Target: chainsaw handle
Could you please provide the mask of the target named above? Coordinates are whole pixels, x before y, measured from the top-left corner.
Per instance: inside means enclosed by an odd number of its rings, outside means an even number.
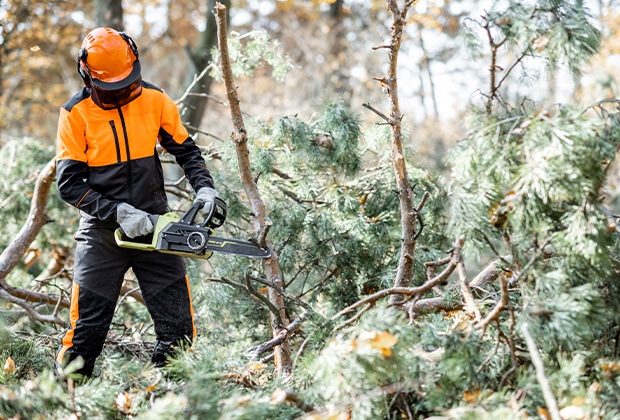
[[[217,196],[215,198],[209,214],[201,224],[202,227],[208,227],[214,229],[221,226],[225,222],[227,211],[227,206],[225,202]],[[180,223],[184,223],[192,225],[199,210],[204,206],[204,202],[197,199],[182,217],[179,221]]]
[[[227,206],[225,202],[218,197],[216,197],[210,211],[209,215],[202,224],[202,227],[207,227],[213,229],[217,228],[223,225],[227,215]]]

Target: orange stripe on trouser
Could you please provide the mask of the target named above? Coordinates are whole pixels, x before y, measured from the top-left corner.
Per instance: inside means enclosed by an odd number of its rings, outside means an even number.
[[[192,299],[191,289],[188,276],[186,274],[185,277],[188,293],[189,302],[189,306],[192,322],[192,342],[196,339],[197,333],[195,323],[195,316]]]
[[[60,364],[62,364],[65,352],[73,346],[73,339],[74,333],[76,326],[77,321],[79,317],[79,309],[78,305],[79,297],[79,291],[80,287],[77,283],[73,283],[72,288],[71,302],[70,309],[70,324],[71,328],[67,331],[62,341],[62,345],[63,345],[58,354],[56,360]]]

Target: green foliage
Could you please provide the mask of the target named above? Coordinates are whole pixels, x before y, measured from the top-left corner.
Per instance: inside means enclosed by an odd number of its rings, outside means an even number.
[[[323,405],[334,404],[341,412],[351,411],[354,419],[384,418],[390,393],[382,390],[391,386],[400,389],[417,389],[422,383],[417,379],[422,375],[424,364],[416,355],[417,340],[402,315],[395,311],[381,308],[369,312],[361,319],[359,324],[336,336],[329,342],[313,362],[311,367],[314,383],[309,391],[311,395],[316,393],[315,399]]]
[[[478,253],[493,243],[504,255],[510,255],[516,268],[529,270],[523,275],[524,308],[540,323],[549,344],[554,343],[561,348],[573,348],[592,339],[596,329],[603,326],[606,314],[601,311],[600,288],[607,277],[615,275],[613,260],[613,238],[609,235],[607,218],[600,208],[600,190],[605,180],[607,163],[615,158],[617,137],[606,135],[615,131],[615,119],[603,119],[563,105],[555,112],[539,111],[528,114],[521,110],[508,112],[500,118],[477,113],[469,136],[461,141],[448,157],[454,173],[451,228],[455,235],[462,234]],[[505,242],[506,248],[497,247],[501,242]]]
[[[565,64],[575,77],[580,76],[582,66],[594,55],[598,52],[601,42],[601,31],[595,26],[583,1],[577,0],[562,1],[556,0],[541,0],[533,2],[523,2],[515,0],[494,1],[491,8],[476,25],[467,25],[464,39],[473,58],[481,58],[483,48],[481,43],[488,42],[487,34],[493,37],[495,44],[499,46],[505,43],[509,51],[515,53],[519,60],[544,63],[551,71],[557,70],[560,64]],[[522,72],[520,77],[528,77],[527,72]],[[477,32],[480,27],[489,32]],[[507,65],[505,69],[511,69],[512,65]],[[515,57],[509,57],[510,61]]]
[[[263,30],[256,30],[242,34],[234,32],[227,38],[228,44],[229,54],[234,77],[249,76],[253,76],[257,68],[259,68],[265,63],[269,65],[272,69],[272,76],[277,80],[282,80],[292,68],[292,64],[289,58],[282,50],[278,41],[271,38],[267,31]],[[212,69],[211,76],[221,81],[220,68],[215,65]],[[212,53],[214,63],[219,62],[219,49],[214,49]]]
[[[0,349],[0,390],[4,387],[12,387],[17,385],[21,382],[34,378],[41,371],[50,364],[49,358],[49,354],[46,350],[43,341],[34,334],[27,335],[23,332],[16,333],[8,328],[4,318],[0,316],[0,342],[2,342]]]
[[[469,133],[454,146],[446,160],[452,171],[447,193],[442,179],[415,164],[415,156],[407,155],[415,202],[430,194],[420,213],[422,231],[415,248],[414,286],[426,280],[425,262],[443,259],[455,237],[464,237],[469,276],[490,259],[500,260],[502,267],[494,273],[508,283],[508,305],[483,329],[462,309],[415,316],[381,302],[348,323],[332,315],[372,293],[392,285],[400,250],[400,215],[386,126],[364,129],[357,114],[340,103],[326,103],[309,122],[293,114],[267,121],[248,119],[249,146],[253,172],[271,221],[269,236],[277,253],[287,313],[291,319],[311,304],[314,313],[289,340],[294,353],[295,374],[284,383],[274,377],[269,358],[252,360],[249,349],[271,337],[268,308],[255,297],[240,290],[248,280],[259,290],[263,271],[259,261],[215,255],[208,261],[188,260],[199,336],[192,348],[180,352],[165,369],[154,369],[149,362],[152,329],[146,309],[126,298],[118,307],[113,330],[122,337],[115,342],[112,336],[96,369],[98,376],[73,390],[48,370],[52,346],[34,334],[23,340],[0,327],[1,357],[14,359],[19,370],[0,374],[0,416],[165,419],[173,417],[237,419],[262,418],[287,419],[303,416],[301,407],[274,399],[280,387],[293,387],[307,405],[357,419],[442,416],[458,419],[534,418],[546,404],[519,327],[527,321],[560,408],[575,407],[591,417],[619,418],[620,372],[617,353],[619,300],[619,242],[601,198],[620,139],[618,119],[598,105],[584,111],[578,106],[511,106],[492,94],[493,105],[482,109],[471,106],[466,117]],[[533,3],[500,0],[478,23],[519,60],[542,60],[552,68],[565,61],[573,73],[598,49],[601,34],[592,26],[582,2],[541,1]],[[1,157],[6,169],[2,213],[12,233],[23,223],[15,216],[26,213],[30,199],[12,186],[31,176],[32,164],[41,166],[53,153],[29,142],[4,145]],[[229,38],[236,75],[251,75],[266,61],[279,78],[291,65],[263,31]],[[230,210],[222,235],[253,235],[248,205],[237,180],[218,179]],[[453,277],[421,298],[438,297],[446,309],[462,307],[462,288]],[[42,248],[69,241],[74,221],[59,211],[53,218],[62,221],[41,235]],[[485,317],[502,297],[497,284],[485,284],[473,290],[476,306]],[[221,150],[222,162],[232,174],[238,169],[234,146],[230,141]],[[25,285],[33,278],[20,271],[10,279]],[[206,270],[213,281],[202,281]],[[477,52],[481,58],[484,51],[479,42]]]

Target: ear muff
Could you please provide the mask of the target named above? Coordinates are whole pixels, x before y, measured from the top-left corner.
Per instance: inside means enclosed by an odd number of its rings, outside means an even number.
[[[91,78],[88,72],[88,68],[86,60],[88,53],[86,49],[82,48],[78,52],[77,58],[76,60],[78,73],[87,87],[90,88],[91,86]]]

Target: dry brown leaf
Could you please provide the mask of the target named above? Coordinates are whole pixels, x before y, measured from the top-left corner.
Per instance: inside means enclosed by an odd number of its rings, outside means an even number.
[[[541,418],[545,420],[551,420],[551,416],[547,409],[543,408],[539,408],[537,411]]]
[[[253,373],[261,371],[267,368],[267,365],[264,363],[256,361],[254,361],[247,364],[246,370]]]
[[[463,398],[466,402],[471,404],[477,402],[481,392],[479,389],[471,389],[473,390],[468,390],[463,393]]]
[[[359,347],[369,346],[371,348],[380,350],[384,357],[388,357],[392,355],[392,349],[399,340],[393,335],[386,331],[381,332],[373,331],[366,331],[359,334],[358,340],[351,340],[351,346],[354,350]]]
[[[10,375],[15,374],[17,370],[16,365],[14,361],[11,357],[7,357],[7,358],[4,365],[3,371],[4,375]]]

